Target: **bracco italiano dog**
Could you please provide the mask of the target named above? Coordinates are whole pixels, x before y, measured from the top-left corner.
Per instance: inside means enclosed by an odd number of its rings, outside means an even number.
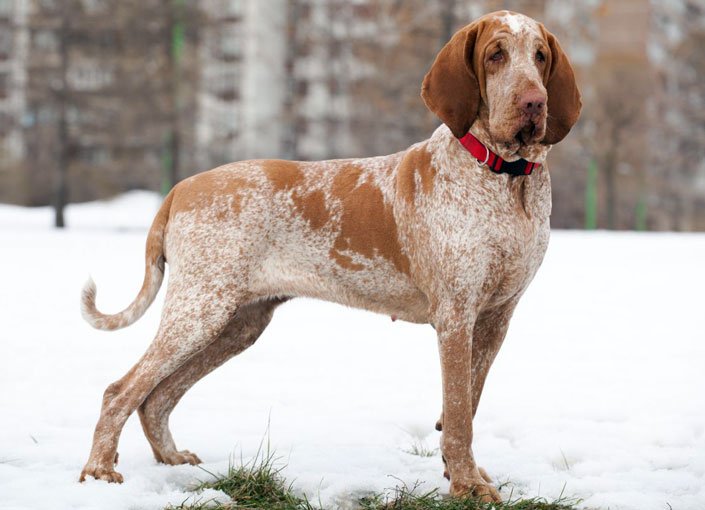
[[[157,294],[168,262],[170,274],[161,324],[153,342],[131,371],[106,389],[90,455],[81,475],[118,483],[124,478],[114,470],[119,435],[129,415],[137,410],[156,459],[167,464],[200,463],[195,453],[177,449],[168,427],[168,416],[183,394],[199,379],[255,342],[281,302],[300,295],[332,301],[436,327],[442,368],[443,410],[437,427],[442,430],[441,448],[452,495],[474,495],[491,502],[501,499],[485,473],[477,465],[472,452],[473,423],[486,375],[503,341],[514,308],[539,267],[549,240],[550,182],[545,160],[551,146],[565,137],[579,117],[581,102],[572,69],[556,38],[538,22],[519,14],[503,11],[484,16],[457,32],[440,52],[421,86],[424,103],[444,122],[430,138],[396,154],[372,158],[309,162],[269,160],[232,163],[184,180],[169,193],[154,220],[146,241],[146,269],[142,288],[133,303],[116,315],[106,315],[95,309],[96,287],[89,281],[82,293],[82,309],[85,319],[96,328],[110,330],[128,326],[142,316]]]

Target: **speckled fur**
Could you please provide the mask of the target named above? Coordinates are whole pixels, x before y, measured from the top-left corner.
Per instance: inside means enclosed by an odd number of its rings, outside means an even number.
[[[167,197],[148,234],[145,281],[135,302],[118,315],[103,315],[95,307],[95,287],[89,282],[82,297],[83,316],[98,329],[124,328],[139,318],[155,296],[163,278],[164,260],[170,265],[170,276],[160,328],[154,341],[133,369],[106,390],[89,460],[80,476],[120,482],[123,477],[113,470],[120,431],[131,413],[137,410],[156,459],[169,464],[200,462],[195,453],[177,450],[168,427],[168,416],[183,394],[202,377],[253,343],[269,322],[275,307],[289,297],[308,296],[374,311],[412,322],[433,324],[437,330],[443,377],[442,451],[454,496],[470,492],[488,501],[500,499],[485,472],[477,467],[471,449],[473,419],[488,370],[506,333],[514,307],[540,265],[548,243],[551,203],[549,174],[544,164],[530,176],[514,177],[492,174],[468,153],[446,125],[441,125],[430,138],[394,155],[370,158],[318,162],[248,161],[230,164],[181,181]],[[517,129],[516,97],[524,87],[544,87],[542,75],[531,60],[546,31],[530,18],[502,11],[479,20],[500,30],[510,58],[503,69],[488,73],[486,89],[471,127],[473,134],[508,161],[523,156],[542,164],[550,147],[539,140],[524,147],[506,141],[506,132]]]

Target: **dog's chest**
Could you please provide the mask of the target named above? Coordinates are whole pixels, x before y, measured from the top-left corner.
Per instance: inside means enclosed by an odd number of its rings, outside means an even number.
[[[443,282],[453,292],[481,292],[479,299],[490,304],[503,302],[520,294],[527,287],[540,265],[547,247],[550,230],[549,219],[551,206],[550,185],[547,170],[543,169],[530,176],[517,178],[476,173],[459,173],[440,180],[422,212],[425,229],[418,229],[418,238],[429,236],[422,263],[431,268],[427,278]]]
[[[533,278],[541,264],[547,248],[550,232],[548,217],[542,218],[533,216],[511,222],[504,228],[497,227],[498,234],[494,236],[488,235],[488,242],[493,246],[490,256],[490,261],[486,276],[485,285],[488,290],[487,301],[489,305],[500,304],[522,294]]]

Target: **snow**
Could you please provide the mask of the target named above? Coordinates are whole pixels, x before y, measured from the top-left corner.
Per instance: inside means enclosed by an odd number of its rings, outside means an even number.
[[[555,232],[543,267],[518,308],[507,339],[490,374],[475,425],[475,455],[497,482],[510,482],[503,494],[555,497],[562,493],[583,498],[585,508],[702,510],[705,506],[705,318],[703,311],[705,235],[559,232]],[[88,453],[103,390],[135,362],[156,331],[163,292],[144,318],[126,330],[108,333],[92,330],[79,316],[78,292],[90,272],[98,284],[100,309],[116,312],[132,300],[142,280],[144,234],[160,201],[154,194],[135,192],[109,202],[70,206],[66,215],[70,228],[63,232],[50,229],[51,210],[0,206],[0,503],[2,509],[80,508],[85,509],[157,509],[184,501],[192,484],[209,476],[197,467],[156,465],[136,417],[131,417],[121,437],[119,470],[126,478],[120,486],[92,480],[80,485],[76,480]],[[177,446],[197,452],[209,472],[225,471],[231,456],[251,459],[266,432],[286,468],[284,474],[315,501],[343,502],[364,491],[379,490],[416,479],[447,490],[438,453],[428,459],[407,453],[415,440],[436,449],[439,434],[432,429],[440,411],[440,376],[433,329],[326,303],[298,299],[281,307],[263,337],[250,349],[196,385],[178,405],[171,420]]]

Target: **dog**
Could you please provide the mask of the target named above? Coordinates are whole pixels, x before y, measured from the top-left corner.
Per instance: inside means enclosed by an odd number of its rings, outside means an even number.
[[[157,461],[169,464],[201,462],[194,453],[177,449],[168,427],[168,416],[181,397],[196,381],[255,342],[279,304],[298,295],[322,299],[385,314],[413,323],[430,323],[436,329],[442,368],[443,408],[437,427],[442,430],[441,449],[452,496],[473,496],[485,501],[502,501],[487,474],[477,466],[472,451],[473,421],[487,373],[503,341],[515,306],[540,266],[549,241],[550,181],[545,159],[551,147],[566,136],[579,117],[581,100],[572,68],[557,39],[539,23],[524,15],[503,11],[488,14],[458,31],[439,53],[422,83],[422,99],[443,123],[429,139],[389,156],[316,162],[269,160],[234,162],[183,180],[167,195],[147,236],[145,277],[139,294],[123,312],[108,316],[96,310],[96,287],[90,279],[82,291],[82,316],[97,329],[112,330],[128,326],[141,317],[159,292],[167,261],[171,272],[160,326],[152,344],[126,375],[106,388],[89,458],[80,476],[122,483],[123,477],[115,471],[119,433],[130,414],[136,410]]]

